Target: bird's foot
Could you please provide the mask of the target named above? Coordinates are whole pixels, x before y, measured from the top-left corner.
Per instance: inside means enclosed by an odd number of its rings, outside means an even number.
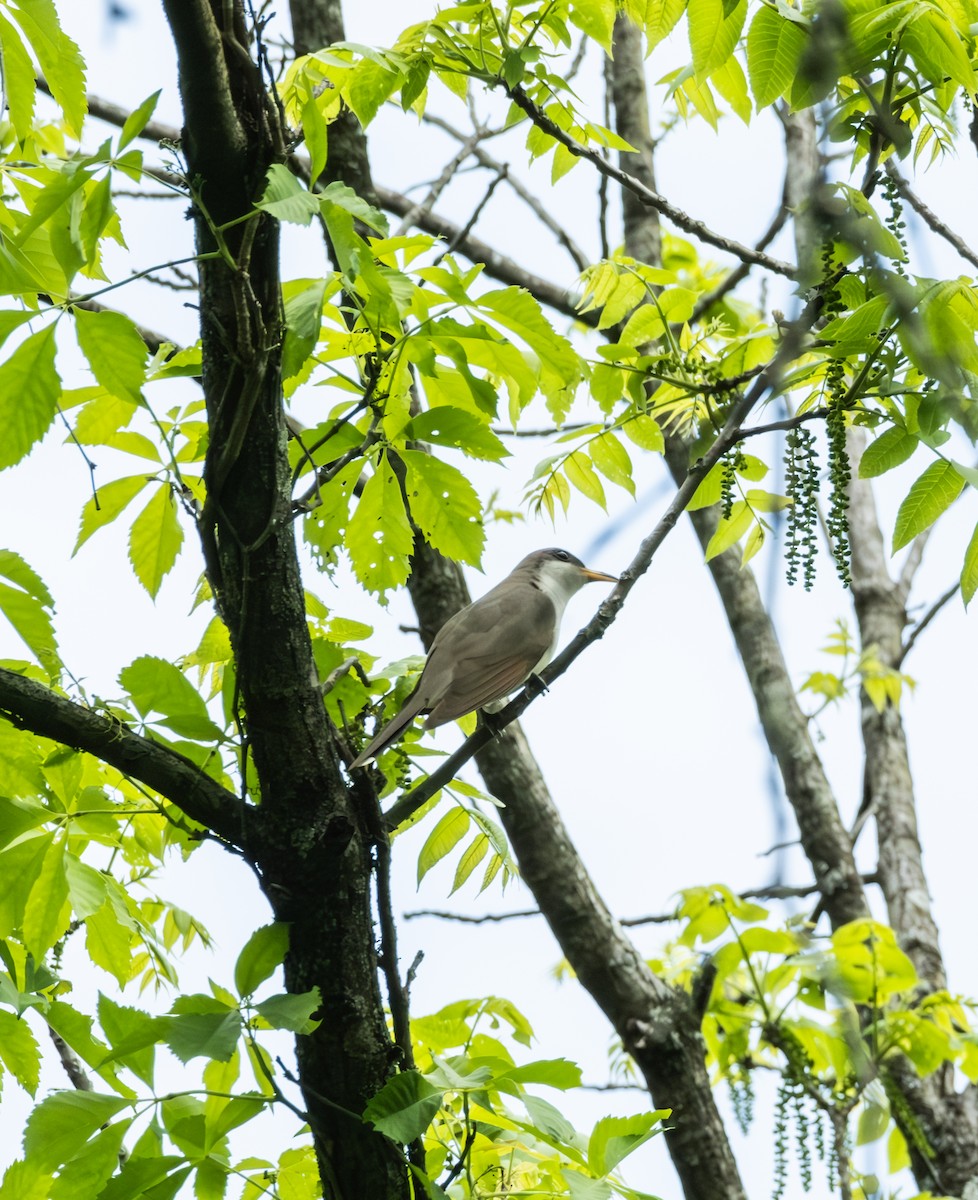
[[[527,691],[534,697],[538,695],[549,693],[549,687],[539,674],[533,673],[528,678],[524,686]]]

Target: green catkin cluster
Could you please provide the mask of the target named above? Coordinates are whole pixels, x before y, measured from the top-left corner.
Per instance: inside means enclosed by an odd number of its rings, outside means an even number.
[[[788,1178],[788,1152],[789,1148],[788,1125],[788,1115],[790,1110],[792,1089],[789,1081],[785,1076],[778,1090],[775,1109],[774,1130],[774,1175],[772,1193],[772,1200],[781,1200],[786,1190]]]
[[[908,248],[906,233],[906,223],[902,220],[903,206],[896,183],[890,176],[886,175],[883,181],[883,193],[889,208],[889,213],[885,220],[886,225],[900,245],[906,257]],[[894,271],[905,278],[906,272],[903,262],[898,259],[894,261]]]
[[[726,1076],[730,1100],[736,1122],[741,1132],[746,1136],[753,1122],[755,1097],[752,1078],[749,1071],[745,1066]]]
[[[816,566],[819,479],[814,434],[808,426],[797,426],[788,432],[785,445],[785,475],[786,491],[792,502],[787,511],[786,526],[785,556],[787,565],[787,583],[795,585],[801,570],[805,590],[810,591],[814,583]]]
[[[844,362],[840,359],[829,359],[826,369],[826,431],[828,443],[828,472],[832,490],[826,523],[838,575],[844,586],[851,586],[848,514],[848,486],[852,475],[846,445],[846,394]],[[830,320],[842,310],[842,301],[835,286],[827,286],[825,294],[824,315]],[[826,280],[831,277],[834,267],[832,245],[827,243],[822,250],[823,267]]]
[[[744,453],[738,449],[730,453],[722,459],[721,476],[721,489],[720,500],[722,516],[726,521],[730,519],[734,502],[736,477],[737,473],[744,465]]]

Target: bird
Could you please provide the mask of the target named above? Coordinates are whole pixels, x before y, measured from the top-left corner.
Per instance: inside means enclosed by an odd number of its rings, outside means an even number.
[[[493,703],[514,691],[549,663],[557,646],[560,624],[567,603],[587,582],[619,582],[615,576],[591,570],[569,551],[548,547],[528,554],[506,578],[482,597],[450,617],[435,636],[416,687],[399,710],[352,762],[350,769],[359,769],[389,746],[418,715],[427,715],[423,728],[432,729]]]

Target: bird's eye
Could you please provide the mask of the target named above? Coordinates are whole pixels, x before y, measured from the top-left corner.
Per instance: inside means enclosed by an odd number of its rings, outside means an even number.
[[[569,560],[569,553],[563,550],[554,550],[554,556],[558,559],[565,562]]]

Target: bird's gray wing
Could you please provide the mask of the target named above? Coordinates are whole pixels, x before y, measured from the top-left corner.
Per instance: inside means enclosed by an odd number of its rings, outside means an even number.
[[[547,594],[528,588],[516,610],[506,593],[497,596],[495,589],[479,601],[447,623],[433,644],[419,691],[425,693],[424,707],[431,708],[425,728],[433,728],[480,708],[512,692],[524,682],[551,646],[556,614]]]

